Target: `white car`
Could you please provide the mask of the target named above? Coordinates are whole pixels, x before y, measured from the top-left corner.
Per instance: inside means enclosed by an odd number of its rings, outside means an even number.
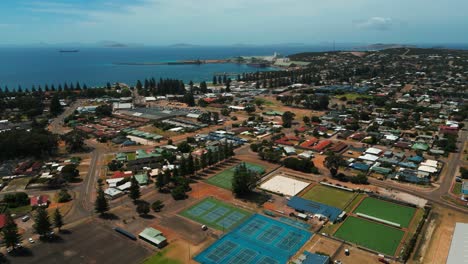
[[[29,238],[28,241],[32,244],[35,242],[32,238]]]

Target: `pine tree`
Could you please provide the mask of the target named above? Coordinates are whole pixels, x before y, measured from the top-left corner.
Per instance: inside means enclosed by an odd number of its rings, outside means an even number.
[[[136,86],[137,90],[141,90],[143,86],[142,85],[141,81],[139,80],[138,79]]]
[[[189,155],[189,157],[187,161],[187,174],[192,175],[195,173],[195,167],[194,160],[192,155]]]
[[[157,176],[157,179],[155,183],[155,187],[159,189],[160,191],[165,184],[164,183],[164,175],[163,173],[159,173]]]
[[[58,229],[60,233],[60,230],[64,223],[63,222],[63,218],[58,208],[57,207],[54,213],[54,219],[53,217],[54,226],[58,228]]]
[[[47,211],[42,207],[38,207],[34,221],[34,226],[35,232],[41,236],[45,236],[51,232],[51,225],[49,217]]]
[[[141,197],[140,188],[139,184],[135,177],[132,177],[131,180],[131,184],[130,188],[129,197],[134,201],[135,201]]]
[[[213,78],[213,85],[217,85],[217,78],[215,75]]]
[[[7,248],[10,247],[15,247],[21,240],[21,236],[18,232],[18,228],[17,225],[12,218],[9,212],[6,212],[6,221],[4,226],[2,230],[3,240]]]
[[[105,214],[109,209],[109,205],[104,192],[102,188],[103,187],[99,185],[97,195],[95,202],[95,212],[99,213],[101,216]]]
[[[56,116],[60,114],[63,110],[63,107],[61,106],[59,98],[57,94],[54,94],[54,95],[51,101],[50,107],[50,111],[52,115]]]
[[[203,153],[200,158],[200,165],[201,169],[205,169],[207,166],[207,154]]]

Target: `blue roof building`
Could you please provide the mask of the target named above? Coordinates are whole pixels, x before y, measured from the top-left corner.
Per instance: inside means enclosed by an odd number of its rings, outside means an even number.
[[[371,166],[364,163],[354,163],[350,166],[353,168],[357,170],[358,170],[366,172],[369,170],[370,167]]]
[[[419,164],[420,163],[425,159],[423,157],[419,156],[414,156],[409,158],[406,160],[417,163]]]
[[[327,217],[330,221],[335,222],[340,214],[343,213],[341,209],[326,205],[321,203],[315,202],[295,196],[288,201],[287,205],[293,208],[298,211],[313,214],[319,214]]]
[[[462,185],[462,194],[464,195],[468,195],[468,181],[464,181]]]

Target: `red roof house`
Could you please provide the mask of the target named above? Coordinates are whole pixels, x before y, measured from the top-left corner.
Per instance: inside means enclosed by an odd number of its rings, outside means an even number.
[[[4,214],[0,214],[0,229],[1,229],[5,226],[7,218],[8,217]]]
[[[34,196],[30,198],[30,205],[34,207],[42,206],[47,207],[49,202],[49,198],[48,195],[41,195],[37,196]]]

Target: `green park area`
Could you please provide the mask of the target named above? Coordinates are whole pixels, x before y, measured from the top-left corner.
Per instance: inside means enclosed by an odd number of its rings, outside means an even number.
[[[236,168],[239,165],[236,165],[221,172],[208,179],[207,182],[213,185],[226,189],[231,190],[232,188],[232,180],[234,176]],[[265,168],[259,165],[250,163],[245,163],[247,168],[256,172],[260,174],[262,174],[265,172]]]
[[[336,188],[320,185],[316,185],[304,194],[303,197],[305,199],[321,203],[341,209],[344,209],[345,207],[353,197],[354,193]]]
[[[394,203],[373,198],[365,198],[354,212],[364,214],[373,217],[396,223],[400,224],[402,228],[403,227],[408,227],[415,213],[416,209],[408,206],[401,205]]]
[[[360,245],[364,247],[387,255],[394,256],[399,245],[403,237],[405,232],[399,229],[360,218],[352,217],[348,217],[342,225],[334,235],[335,237]]]

